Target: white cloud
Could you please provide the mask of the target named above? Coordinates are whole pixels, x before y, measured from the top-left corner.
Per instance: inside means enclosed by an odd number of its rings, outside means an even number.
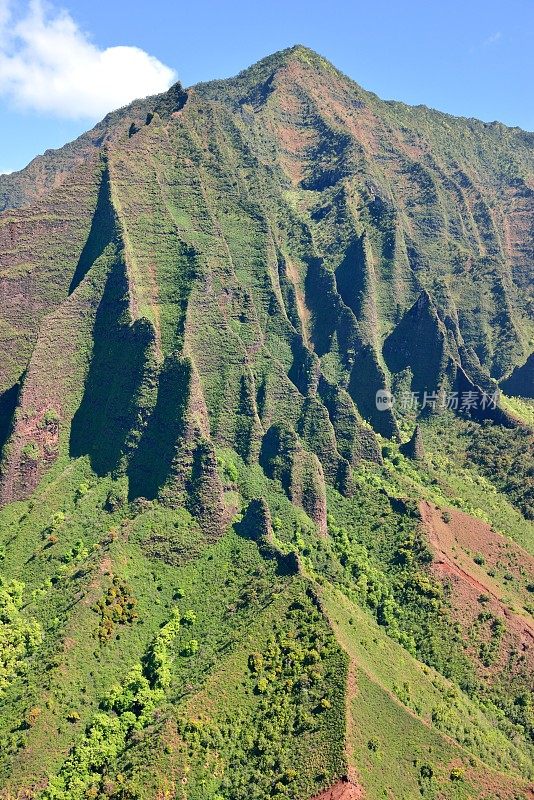
[[[21,17],[14,18],[10,0],[0,0],[0,94],[8,97],[20,107],[49,113],[66,118],[97,118],[135,99],[166,90],[176,78],[174,71],[140,48],[127,46],[116,46],[101,50],[94,45],[67,12],[50,9],[37,0],[31,0]]]
[[[488,46],[493,44],[500,40],[503,34],[499,31],[492,34],[485,39],[482,43],[483,46]]]

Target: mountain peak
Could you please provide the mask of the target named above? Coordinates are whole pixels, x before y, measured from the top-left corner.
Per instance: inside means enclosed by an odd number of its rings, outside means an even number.
[[[237,97],[240,93],[244,95],[267,82],[272,80],[274,76],[294,66],[300,66],[312,71],[324,78],[335,76],[353,84],[357,85],[341,73],[325,58],[313,50],[302,44],[296,44],[288,48],[273,53],[261,59],[257,62],[243,70],[234,77],[206,82],[195,85],[194,89],[206,94],[214,89],[216,93],[222,89],[231,96]]]
[[[270,67],[278,68],[292,62],[300,62],[319,67],[335,70],[335,67],[325,58],[320,54],[312,49],[302,44],[298,43],[287,48],[275,52],[263,58],[243,71],[246,72],[266,64]]]

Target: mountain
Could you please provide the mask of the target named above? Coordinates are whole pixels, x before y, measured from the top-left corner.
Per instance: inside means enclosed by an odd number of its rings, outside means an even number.
[[[534,797],[532,678],[534,658],[534,538],[533,395],[534,134],[377,99],[306,47],[297,46],[268,57],[232,79],[172,89],[114,112],[75,142],[44,154],[19,173],[0,177],[0,446],[0,642],[0,796],[70,800],[95,797],[208,800]]]

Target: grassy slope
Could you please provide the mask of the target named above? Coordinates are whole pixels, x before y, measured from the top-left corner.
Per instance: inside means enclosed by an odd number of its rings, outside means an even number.
[[[265,561],[258,553],[257,545],[230,532],[208,549],[198,538],[194,521],[185,514],[153,508],[139,514],[109,513],[103,510],[110,482],[90,479],[84,461],[79,461],[49,483],[36,496],[34,505],[12,505],[2,511],[2,529],[6,535],[19,528],[3,566],[4,577],[25,574],[25,615],[40,622],[45,632],[44,644],[27,663],[24,694],[17,693],[18,680],[6,698],[3,728],[12,744],[4,747],[4,780],[9,762],[10,782],[27,785],[47,771],[57,772],[71,743],[82,735],[83,727],[94,714],[100,699],[142,656],[155,633],[174,607],[194,611],[197,619],[191,630],[185,625],[177,642],[172,693],[176,693],[174,715],[191,695],[204,705],[198,692],[208,674],[213,674],[205,693],[220,698],[221,691],[240,692],[242,679],[248,676],[248,656],[259,647],[291,600],[302,596],[307,604],[302,579],[276,577],[276,561]],[[113,575],[129,586],[136,600],[137,621],[115,626],[110,641],[98,643],[99,615],[94,606],[110,586]],[[335,749],[336,736],[328,735],[323,763],[302,771],[299,780],[312,791],[315,787],[310,770],[324,776],[319,786],[339,772],[341,742]],[[156,537],[167,542],[174,540],[180,545],[170,565],[150,555]],[[307,758],[312,765],[316,739],[313,735],[314,746],[307,755],[296,745],[291,757],[296,767]],[[48,525],[60,507],[64,516],[53,528],[58,541],[47,547]],[[194,658],[179,657],[192,637],[197,637],[201,647]],[[37,718],[27,730],[19,723],[31,708],[39,708]],[[255,702],[251,678],[242,699],[244,709]],[[62,558],[82,539],[84,550],[65,564]],[[234,702],[220,705],[219,712],[233,718]],[[85,495],[74,504],[73,497],[80,484]],[[338,714],[343,702],[338,695],[331,714]],[[192,551],[183,550],[189,532],[193,542]],[[327,684],[335,691],[337,666]],[[69,713],[75,712],[77,718],[67,722]]]
[[[186,770],[193,791],[216,793],[235,763],[244,786],[249,786],[253,760],[235,754],[235,725],[242,731],[238,752],[246,752],[250,737],[266,723],[259,722],[254,682],[247,665],[250,654],[258,651],[290,603],[288,597],[305,596],[303,578],[276,576],[276,561],[264,561],[255,544],[230,532],[206,550],[196,524],[185,512],[168,510],[152,504],[145,511],[131,507],[111,514],[103,510],[111,482],[93,478],[85,460],[55,465],[32,503],[11,504],[1,512],[2,530],[9,545],[3,571],[6,577],[25,574],[25,615],[39,621],[46,632],[44,645],[28,663],[25,692],[20,695],[21,678],[15,682],[5,704],[4,731],[15,730],[32,707],[42,710],[31,728],[11,734],[12,745],[3,752],[13,785],[27,784],[48,770],[57,771],[71,743],[78,740],[102,697],[140,658],[173,607],[193,610],[198,617],[191,629],[182,629],[175,652],[170,705],[134,748],[126,768],[127,780],[139,788],[149,762],[151,779],[163,785],[172,772],[177,784]],[[325,583],[321,593],[339,643],[354,661],[359,691],[351,701],[354,709],[352,760],[372,797],[389,786],[403,786],[406,798],[420,782],[420,765],[432,763],[435,775],[431,784],[468,798],[479,774],[490,782],[503,780],[491,770],[514,771],[524,758],[484,714],[454,686],[392,641],[367,613]],[[313,571],[325,554],[313,555],[315,536],[309,521],[257,470],[251,470],[227,450],[223,469],[235,477],[229,463],[241,464],[237,484],[230,481],[227,488],[246,496],[268,494],[281,548],[300,550]],[[333,730],[342,731],[337,751],[317,745],[322,734],[332,747],[332,733],[314,731],[307,754],[306,736],[298,736],[289,757],[298,774],[294,797],[305,797],[344,771],[343,722],[332,717]],[[115,626],[110,642],[98,643],[99,617],[93,606],[111,584],[111,573],[133,588],[139,622]],[[196,719],[199,714],[208,732],[199,752],[196,739],[184,750],[183,719]],[[367,516],[382,494],[370,482],[360,503]],[[334,668],[328,681],[329,696],[344,689],[343,671]],[[54,525],[58,542],[46,548],[50,520],[60,509],[65,517]],[[375,548],[384,557],[399,543],[392,532]],[[81,538],[87,550],[65,565],[61,559]],[[193,636],[201,647],[194,657],[179,656]],[[213,778],[208,755],[213,746],[216,737],[219,766]],[[398,751],[399,739],[390,730],[411,731],[406,749]],[[466,771],[462,781],[450,783],[450,772],[455,766]],[[359,528],[359,541],[372,545],[372,531]],[[168,742],[152,764],[154,741]],[[162,551],[169,564],[155,556],[164,542],[178,544]],[[402,470],[394,472],[400,485],[407,480]],[[69,710],[81,715],[79,720],[66,721]],[[317,751],[327,760],[321,766],[314,762]],[[371,751],[367,744],[378,738],[379,750]],[[344,702],[337,698],[336,714],[343,713]],[[406,759],[406,769],[398,770],[398,760]],[[347,513],[357,521],[357,506]],[[112,773],[122,770],[120,756]],[[379,501],[375,514],[385,516]],[[344,519],[338,507],[335,519]]]
[[[354,666],[355,681],[350,702],[351,724],[351,757],[363,784],[373,797],[388,796],[389,791],[399,800],[415,796],[422,789],[423,796],[477,797],[480,782],[504,782],[500,770],[504,758],[511,769],[522,758],[494,728],[491,721],[451,682],[413,658],[400,646],[384,635],[383,630],[359,608],[340,593],[328,587],[321,594],[338,640],[348,654]],[[421,774],[422,765],[430,765],[434,778],[427,782]],[[459,781],[451,780],[451,771],[455,766],[462,771],[463,779]]]

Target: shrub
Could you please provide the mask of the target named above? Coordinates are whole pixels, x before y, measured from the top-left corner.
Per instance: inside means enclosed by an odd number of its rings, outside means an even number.
[[[42,640],[42,629],[36,621],[25,619],[20,612],[23,602],[24,583],[14,580],[9,583],[3,581],[0,575],[0,698],[13,680],[24,670],[24,664],[26,657],[32,654],[37,646]]]
[[[152,686],[158,689],[165,689],[170,685],[171,679],[171,657],[169,653],[169,648],[178,634],[180,627],[180,619],[179,614],[175,609],[169,621],[160,629],[159,633],[149,648],[145,658],[145,672]]]
[[[184,649],[183,654],[186,656],[192,656],[198,651],[199,647],[199,642],[195,639],[191,639]]]
[[[89,492],[89,488],[90,488],[88,484],[84,482],[82,482],[77,488],[75,494],[75,502],[77,502]]]
[[[65,519],[65,515],[62,511],[58,511],[53,515],[49,526],[52,530],[56,530],[64,523]]]
[[[22,451],[22,457],[26,460],[34,462],[38,462],[40,455],[40,451],[38,446],[34,441],[29,441],[23,446]]]
[[[93,606],[93,610],[100,614],[98,633],[99,640],[103,643],[111,638],[116,623],[123,625],[128,623],[132,623],[139,618],[135,610],[137,600],[132,594],[130,587],[115,576],[113,579],[113,584],[102,596],[97,603]]]
[[[379,742],[377,738],[373,737],[367,742],[368,749],[372,751],[373,752],[377,752],[379,749]]]
[[[118,510],[124,505],[125,499],[121,492],[117,489],[113,487],[108,493],[105,503],[105,507],[106,511],[112,513]]]
[[[227,460],[221,456],[218,456],[217,461],[218,466],[221,472],[223,477],[227,482],[232,483],[237,483],[239,476],[238,470],[236,466],[233,462]]]
[[[42,712],[41,708],[37,706],[33,706],[27,713],[25,719],[25,723],[26,727],[30,728],[34,726]]]
[[[64,564],[68,564],[73,562],[78,563],[85,560],[89,556],[89,551],[80,538],[75,543],[73,547],[62,555],[62,560]]]
[[[431,779],[433,776],[433,769],[431,765],[426,763],[421,765],[420,770],[420,774],[421,778],[427,779]]]
[[[45,412],[42,420],[44,427],[54,427],[58,425],[60,420],[59,414],[54,409],[50,409]]]

